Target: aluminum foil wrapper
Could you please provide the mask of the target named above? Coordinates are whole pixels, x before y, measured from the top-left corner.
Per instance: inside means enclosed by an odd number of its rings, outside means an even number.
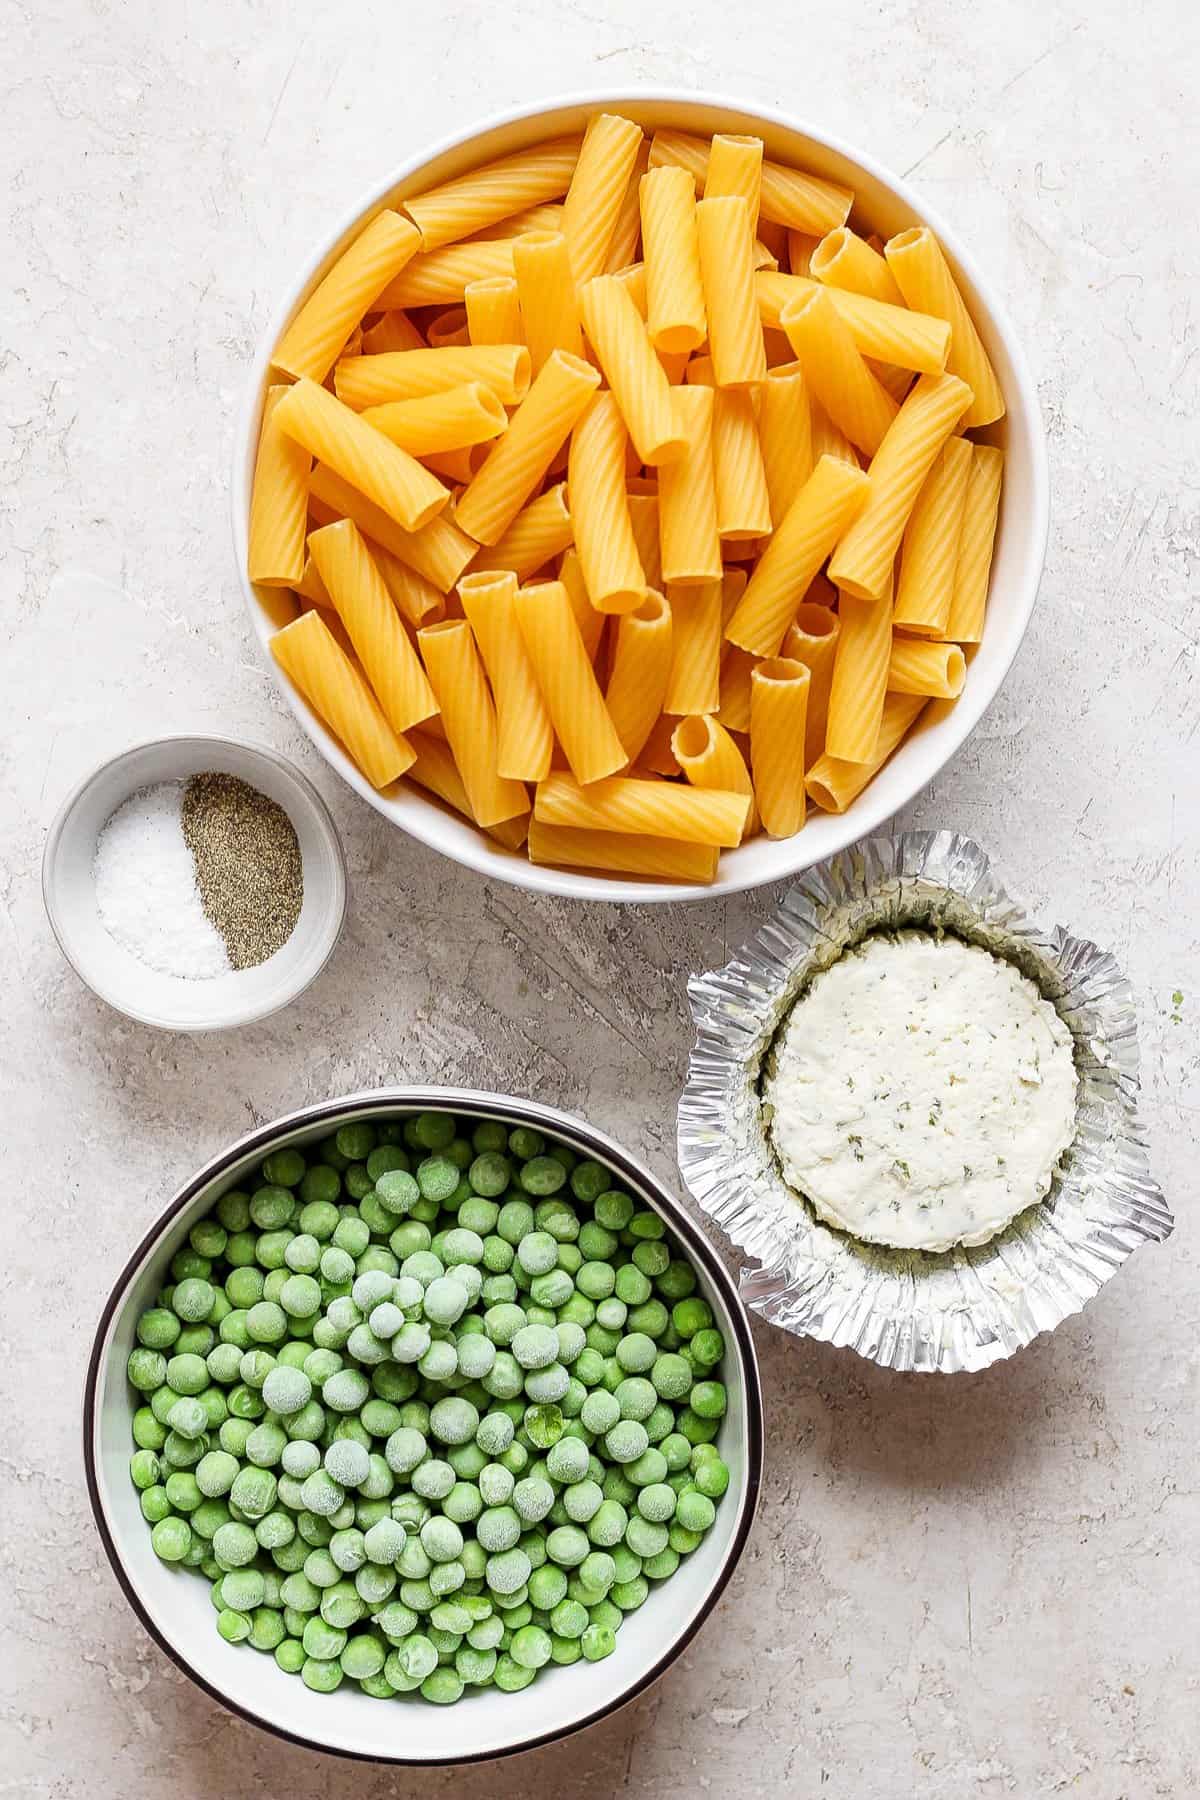
[[[760,1316],[798,1335],[849,1347],[882,1366],[902,1371],[950,1373],[986,1369],[1078,1312],[1141,1243],[1168,1238],[1173,1216],[1150,1172],[1139,1112],[1137,1023],[1129,985],[1111,954],[1058,928],[1045,934],[999,883],[982,848],[957,834],[914,832],[868,840],[812,869],[790,892],[758,935],[720,971],[691,978],[688,992],[698,1035],[678,1113],[678,1161],[685,1181],[700,1207],[756,1265],[741,1272],[742,1296]],[[784,1014],[809,980],[870,932],[904,927],[946,930],[1014,961],[1053,1002],[1073,1034],[1079,1083],[1077,1134],[1048,1195],[985,1245],[939,1253],[887,1250],[828,1227],[784,1181],[767,1137],[759,1098],[762,1067]]]

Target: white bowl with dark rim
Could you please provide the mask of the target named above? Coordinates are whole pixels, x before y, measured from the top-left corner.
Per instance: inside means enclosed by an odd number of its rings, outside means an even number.
[[[764,1430],[760,1379],[746,1313],[731,1278],[684,1207],[653,1175],[613,1140],[570,1114],[520,1098],[459,1089],[404,1087],[362,1093],[313,1105],[254,1130],[208,1162],[181,1188],[133,1253],[114,1285],[95,1331],[84,1396],[84,1458],[89,1494],[102,1541],[118,1581],[143,1626],[184,1673],[229,1710],[291,1742],[348,1757],[415,1765],[461,1763],[503,1756],[563,1737],[604,1717],[636,1697],[671,1666],[715,1607],[743,1551],[754,1515],[761,1477]],[[318,1141],[353,1119],[401,1115],[436,1110],[538,1128],[609,1166],[629,1193],[664,1218],[694,1268],[727,1345],[722,1375],[730,1403],[716,1443],[730,1470],[730,1484],[704,1541],[619,1629],[615,1653],[601,1662],[547,1668],[521,1693],[480,1689],[447,1709],[409,1696],[387,1701],[370,1698],[348,1683],[331,1695],[313,1694],[298,1677],[281,1672],[272,1657],[220,1638],[207,1581],[190,1570],[172,1570],[157,1558],[128,1472],[134,1399],[124,1376],[137,1318],[162,1285],[166,1269],[193,1224],[276,1148]]]
[[[531,890],[589,900],[682,901],[735,892],[790,878],[875,830],[919,793],[956,753],[987,710],[1008,673],[1031,616],[1044,561],[1049,519],[1049,484],[1043,428],[1034,380],[1001,301],[952,228],[907,183],[860,150],[778,109],[675,88],[578,93],[505,112],[442,140],[382,175],[319,241],[278,305],[256,354],[236,434],[231,490],[235,555],[251,622],[263,655],[295,717],[322,755],[363,798],[409,835],[483,875]],[[1006,418],[979,435],[1006,452],[1005,477],[984,640],[971,658],[965,692],[952,708],[935,708],[843,815],[816,813],[797,836],[776,841],[762,836],[722,855],[719,876],[709,887],[538,866],[504,848],[413,786],[399,785],[382,794],[366,781],[339,743],[280,673],[266,646],[280,623],[279,598],[250,584],[246,573],[248,520],[257,440],[272,351],[290,320],[344,248],[380,209],[494,158],[520,150],[544,138],[575,132],[599,109],[621,112],[643,124],[702,132],[750,133],[762,137],[768,154],[855,189],[855,219],[887,236],[914,225],[929,225],[944,249],[999,378],[1008,407]]]

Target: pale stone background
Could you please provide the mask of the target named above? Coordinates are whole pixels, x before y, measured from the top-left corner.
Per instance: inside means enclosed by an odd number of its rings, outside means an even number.
[[[0,1794],[39,1800],[161,1800],[161,1796],[550,1796],[837,1795],[869,1800],[1003,1795],[1185,1796],[1200,1786],[1196,1470],[1200,1316],[1192,1223],[1197,1008],[1196,608],[1198,394],[1195,88],[1200,77],[1200,13],[1184,0],[851,1],[828,8],[690,0],[536,0],[286,5],[277,0],[0,0],[0,171],[8,216],[0,280],[0,482],[5,722],[0,754],[5,1242],[0,1372],[4,1647],[0,1659]],[[856,1359],[759,1330],[770,1430],[764,1501],[749,1551],[725,1600],[682,1663],[632,1710],[561,1747],[480,1771],[396,1775],[299,1752],[229,1718],[181,1678],[134,1622],[103,1559],[82,1488],[77,1408],[87,1347],[111,1277],[175,1183],[255,1118],[376,1081],[422,1076],[529,1091],[587,1112],[673,1178],[673,1111],[686,1059],[685,974],[722,958],[766,910],[768,894],[681,910],[580,908],[486,885],[395,835],[328,773],[291,722],[250,644],[230,557],[227,488],[232,421],[255,338],[296,260],[377,173],[431,138],[527,95],[642,81],[715,88],[780,104],[860,143],[915,182],[960,230],[1009,304],[1037,372],[1050,440],[1055,515],[1041,604],[1008,686],[971,742],[910,817],[975,832],[1035,909],[1113,947],[1137,984],[1144,1030],[1146,1107],[1158,1169],[1182,1216],[1174,1241],[1139,1255],[1084,1317],[990,1375],[948,1382],[885,1376]],[[46,821],[77,776],[133,738],[189,725],[265,737],[296,756],[332,804],[350,856],[353,918],[334,964],[301,1004],[238,1036],[188,1040],[133,1028],[90,997],[60,960],[42,914],[37,871]],[[78,616],[46,599],[67,565],[115,578],[129,595],[123,615]]]

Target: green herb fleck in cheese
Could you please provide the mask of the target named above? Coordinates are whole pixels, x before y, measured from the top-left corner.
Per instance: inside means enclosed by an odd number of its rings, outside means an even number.
[[[827,1221],[865,1241],[935,1251],[985,1242],[1048,1192],[1056,1167],[1075,1134],[1077,1086],[1070,1033],[1053,1007],[1014,965],[962,940],[910,931],[865,941],[816,978],[785,1021],[763,1093],[771,1114],[770,1132],[786,1179]]]

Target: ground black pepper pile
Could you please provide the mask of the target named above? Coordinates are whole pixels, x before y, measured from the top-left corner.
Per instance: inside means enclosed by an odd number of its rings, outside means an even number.
[[[193,776],[185,785],[182,806],[182,831],[195,863],[196,880],[205,914],[223,938],[234,970],[245,970],[266,961],[289,939],[299,917],[303,896],[303,864],[295,830],[286,812],[275,802],[235,776],[209,772]]]

